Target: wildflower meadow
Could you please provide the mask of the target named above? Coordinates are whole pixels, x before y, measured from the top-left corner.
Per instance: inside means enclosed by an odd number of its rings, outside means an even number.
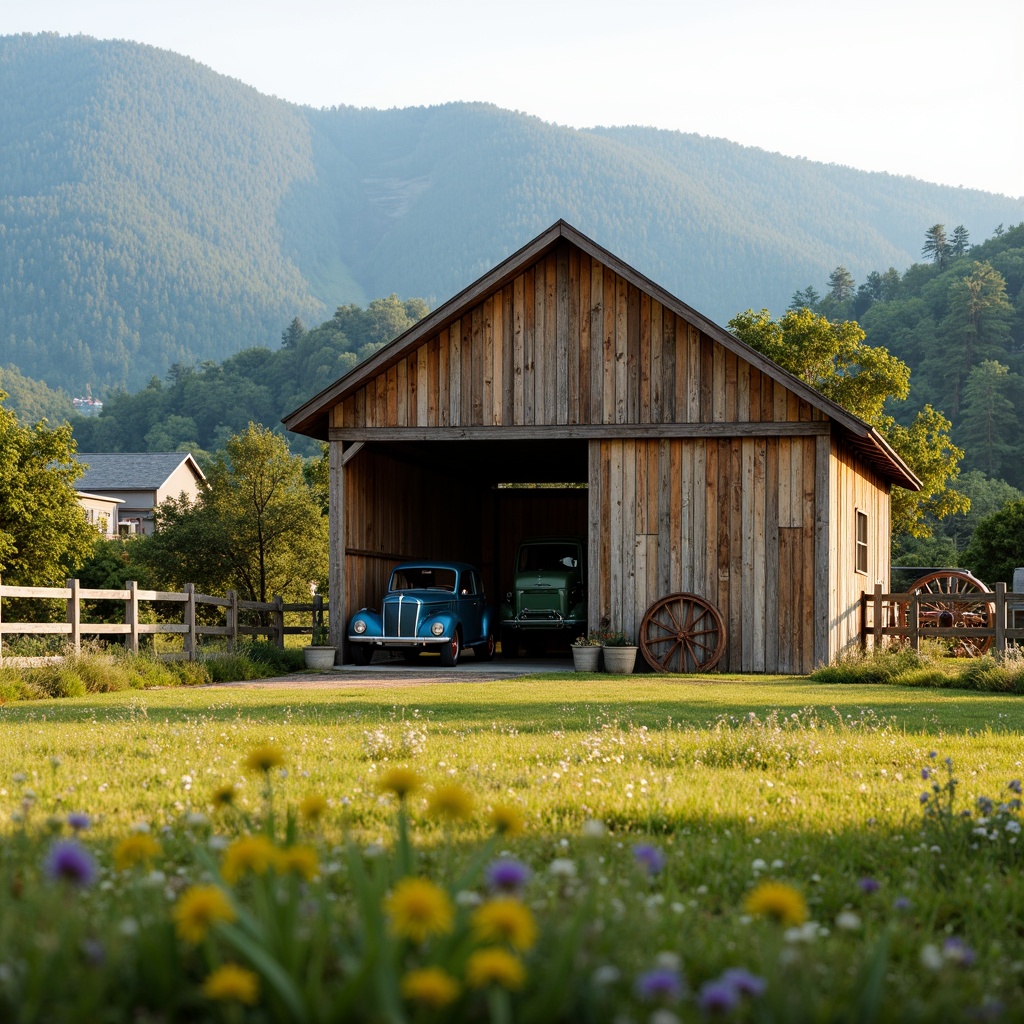
[[[557,677],[371,690],[233,687],[133,690],[0,706],[0,1020],[6,1021],[593,1022],[660,1024],[688,1021],[955,1021],[1024,1019],[1024,894],[1021,822],[1024,711],[1015,698],[977,692],[827,685],[800,679],[582,679]]]

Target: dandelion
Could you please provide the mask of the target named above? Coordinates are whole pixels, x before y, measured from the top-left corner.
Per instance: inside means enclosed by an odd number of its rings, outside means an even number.
[[[226,963],[217,968],[207,977],[202,986],[202,994],[211,1000],[239,1002],[248,1005],[255,1005],[259,996],[259,979],[257,974],[236,964]]]
[[[666,860],[665,855],[662,850],[652,844],[642,843],[634,845],[633,850],[634,859],[646,872],[650,876],[655,876],[663,870]]]
[[[495,986],[511,990],[522,988],[525,981],[526,972],[521,961],[513,955],[503,950],[495,948],[485,948],[475,952],[469,957],[466,967],[466,979],[471,988],[484,988]]]
[[[202,942],[213,925],[219,922],[231,922],[235,920],[236,913],[228,897],[223,890],[216,886],[194,886],[186,891],[177,902],[172,913],[176,931],[180,938],[194,945]]]
[[[521,903],[511,898],[503,898],[486,902],[472,914],[471,923],[475,935],[482,943],[497,943],[504,942],[521,952],[525,952],[535,944],[537,936],[537,927],[531,911]]]
[[[87,887],[95,881],[97,874],[96,864],[91,854],[76,840],[59,840],[52,845],[44,861],[43,870],[48,877],[55,881],[63,881],[80,888]]]
[[[385,772],[380,781],[379,787],[382,792],[392,792],[401,800],[422,786],[422,778],[414,769],[402,767],[394,767]]]
[[[784,883],[766,881],[759,884],[747,897],[744,904],[746,911],[751,914],[770,917],[786,925],[801,925],[808,919],[808,912],[806,902],[799,891]]]
[[[234,840],[227,848],[224,855],[221,871],[222,877],[230,884],[235,884],[248,872],[259,875],[265,874],[274,863],[277,857],[277,851],[269,839],[261,835],[248,835]]]
[[[384,907],[389,917],[393,934],[421,943],[430,936],[445,934],[452,930],[454,908],[447,892],[426,879],[406,878],[396,884],[393,891],[385,900]]]
[[[524,821],[521,812],[511,805],[504,804],[493,807],[489,815],[490,822],[498,834],[510,837],[519,836],[524,830]]]
[[[660,967],[641,974],[636,980],[635,989],[637,996],[643,1000],[650,1002],[672,1003],[677,1002],[683,997],[685,987],[681,976],[676,969]]]
[[[230,784],[226,784],[216,788],[211,796],[211,802],[216,809],[222,809],[234,805],[237,797],[237,791],[234,785]]]
[[[161,851],[160,844],[148,834],[140,833],[133,833],[119,842],[113,853],[115,870],[120,871],[125,871],[139,864],[151,865],[152,861]]]
[[[405,999],[434,1010],[442,1009],[454,1001],[459,993],[459,983],[440,967],[429,967],[408,972],[401,980],[401,994]]]
[[[451,821],[463,820],[469,817],[473,808],[473,799],[467,790],[456,784],[438,786],[428,798],[428,814]]]
[[[284,765],[284,751],[279,747],[272,744],[263,744],[250,751],[245,760],[245,766],[249,771],[255,773],[260,772],[267,774],[272,768]]]
[[[502,858],[491,863],[486,870],[485,876],[489,888],[493,891],[515,894],[521,892],[531,877],[530,869],[523,863],[513,858]]]
[[[328,803],[325,797],[318,793],[312,793],[305,796],[299,803],[299,812],[301,817],[311,822],[317,822],[325,815],[328,809]]]
[[[274,862],[275,871],[280,874],[297,874],[307,881],[311,881],[318,875],[319,867],[317,852],[311,847],[302,845],[294,845],[278,852]]]
[[[88,830],[91,825],[91,819],[88,814],[81,812],[70,812],[66,817],[66,824],[76,833]]]
[[[703,983],[696,997],[699,1008],[705,1013],[710,1016],[729,1014],[735,1010],[740,1004],[740,995],[738,991],[728,984],[719,979]]]

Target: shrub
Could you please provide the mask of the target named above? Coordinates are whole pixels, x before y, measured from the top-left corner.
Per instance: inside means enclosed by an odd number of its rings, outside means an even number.
[[[844,684],[881,684],[892,683],[907,673],[929,666],[927,657],[908,647],[891,647],[865,652],[856,647],[846,648],[832,663],[813,672],[809,678],[818,682]]]
[[[60,698],[84,696],[87,691],[85,682],[76,670],[63,664],[56,664],[32,669],[29,678],[42,692],[43,696]]]

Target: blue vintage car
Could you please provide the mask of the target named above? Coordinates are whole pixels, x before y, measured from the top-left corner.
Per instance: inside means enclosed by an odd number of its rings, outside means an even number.
[[[383,599],[381,611],[365,608],[359,610],[350,620],[348,634],[352,659],[358,665],[369,664],[375,650],[389,648],[401,649],[407,661],[414,661],[423,651],[437,650],[443,666],[455,667],[464,648],[472,648],[477,657],[487,661],[493,657],[496,645],[493,609],[487,604],[480,572],[466,563],[421,561],[400,564],[392,571],[387,592]]]

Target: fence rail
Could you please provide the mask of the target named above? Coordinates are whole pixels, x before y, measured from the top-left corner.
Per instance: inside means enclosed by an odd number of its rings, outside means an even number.
[[[64,587],[29,587],[0,585],[0,663],[5,659],[4,638],[11,635],[36,636],[65,636],[69,651],[80,654],[83,637],[121,637],[127,649],[137,654],[140,637],[162,634],[183,636],[183,655],[191,661],[197,657],[201,637],[226,637],[228,651],[232,650],[239,637],[265,637],[282,648],[286,635],[316,635],[324,626],[328,602],[318,593],[307,603],[285,603],[279,595],[269,602],[241,600],[234,590],[222,597],[197,593],[191,583],[181,592],[141,590],[136,581],[128,581],[125,590],[82,588],[78,579],[68,579]],[[3,621],[3,603],[5,599],[60,601],[66,604],[64,621]],[[124,622],[83,622],[82,602],[103,602],[122,603],[124,607]],[[181,622],[140,622],[140,604],[178,604],[182,605]],[[211,606],[222,610],[223,625],[197,622],[197,606]],[[310,615],[310,625],[288,625],[285,620],[285,614]],[[246,621],[245,613],[257,613],[258,621]]]
[[[935,594],[926,592],[884,593],[880,584],[876,585],[873,593],[863,592],[861,598],[861,647],[880,649],[888,637],[898,638],[919,651],[921,639],[936,638],[952,639],[967,648],[969,653],[992,649],[1003,654],[1012,644],[1024,644],[1024,594],[1007,592],[1006,583],[996,583],[992,592],[971,591]],[[937,605],[949,611],[951,622],[935,612]],[[922,605],[928,606],[928,611],[922,611]]]

